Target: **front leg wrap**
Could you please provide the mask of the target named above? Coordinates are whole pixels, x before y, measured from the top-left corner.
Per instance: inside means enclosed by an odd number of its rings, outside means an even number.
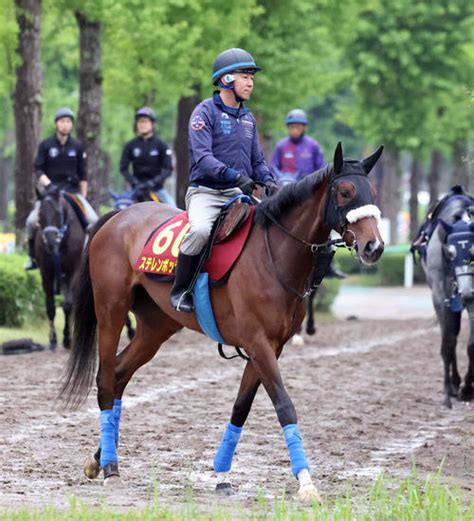
[[[229,422],[214,460],[214,469],[216,473],[227,472],[231,469],[232,461],[236,447],[239,441],[242,430],[242,427],[238,427]]]
[[[292,473],[297,479],[299,474],[303,470],[309,470],[309,464],[305,456],[302,444],[301,435],[297,424],[289,424],[283,427],[284,434],[289,453]]]

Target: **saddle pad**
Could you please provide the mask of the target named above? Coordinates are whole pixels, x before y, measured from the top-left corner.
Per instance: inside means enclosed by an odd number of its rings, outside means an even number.
[[[64,197],[71,207],[75,213],[79,220],[83,228],[86,229],[89,224],[85,216],[84,209],[83,205],[79,198],[74,194],[69,192],[64,192]]]
[[[166,277],[174,276],[179,247],[189,228],[187,213],[184,211],[164,223],[154,231],[147,241],[134,266],[135,271],[143,272]],[[204,266],[203,271],[208,272],[210,280],[219,281],[228,273],[238,258],[244,246],[252,225],[253,206],[244,225],[228,238],[212,248],[211,254]]]

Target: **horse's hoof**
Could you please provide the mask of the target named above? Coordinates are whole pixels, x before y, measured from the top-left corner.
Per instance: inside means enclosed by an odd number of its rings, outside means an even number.
[[[445,396],[442,403],[443,406],[449,409],[452,409],[452,405],[451,400],[449,396]]]
[[[310,483],[304,485],[300,487],[297,493],[297,499],[302,502],[307,503],[311,503],[315,501],[321,503],[321,498],[314,484]]]
[[[215,491],[218,496],[224,497],[228,497],[234,495],[234,491],[230,483],[226,482],[224,483],[217,483]]]
[[[109,486],[117,484],[121,482],[117,463],[110,463],[105,466],[103,470],[104,474],[104,486]]]
[[[312,326],[311,327],[307,327],[306,329],[306,333],[311,336],[315,334],[316,332],[316,327]]]
[[[303,346],[305,343],[303,338],[300,334],[295,334],[292,338],[291,340],[291,344],[295,346]]]
[[[84,466],[84,474],[90,479],[96,479],[98,476],[100,472],[100,465],[96,458],[93,456],[89,456],[85,459]]]
[[[473,399],[474,395],[472,387],[463,387],[460,392],[459,395],[459,399],[463,401],[470,401]]]

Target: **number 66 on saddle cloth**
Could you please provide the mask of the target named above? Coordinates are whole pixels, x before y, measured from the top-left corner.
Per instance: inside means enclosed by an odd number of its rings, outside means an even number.
[[[166,221],[153,231],[146,243],[134,266],[135,271],[144,272],[152,278],[158,281],[168,281],[174,278],[177,257],[179,253],[179,247],[183,238],[189,229],[188,214],[184,211]],[[210,254],[203,267],[203,271],[209,273],[209,279],[214,282],[222,281],[229,273],[243,249],[252,226],[254,208],[239,202],[233,204],[219,229]]]

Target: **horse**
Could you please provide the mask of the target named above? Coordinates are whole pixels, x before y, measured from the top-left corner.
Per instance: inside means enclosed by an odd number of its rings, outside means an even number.
[[[272,402],[288,446],[292,473],[299,482],[298,497],[304,501],[320,498],[310,475],[298,427],[295,408],[284,386],[278,363],[283,347],[299,328],[304,318],[304,295],[310,275],[317,266],[320,250],[333,243],[328,239],[331,229],[335,228],[366,265],[377,262],[385,247],[378,228],[380,211],[374,204],[375,191],[369,181],[368,174],[382,153],[383,146],[363,161],[343,159],[342,145],[338,143],[334,156],[334,163],[296,183],[284,188],[256,205],[253,224],[246,243],[226,283],[210,289],[212,305],[219,330],[228,345],[242,346],[248,356],[231,417],[214,461],[218,481],[216,493],[232,494],[229,473],[235,449],[258,388],[262,383]],[[96,364],[96,333],[98,337],[99,368],[97,375],[98,401],[101,412],[101,437],[98,451],[86,460],[84,471],[88,477],[95,478],[103,471],[105,485],[112,485],[119,478],[117,454],[122,396],[128,383],[137,369],[153,358],[162,344],[183,327],[202,332],[195,315],[175,311],[170,304],[171,283],[155,282],[132,268],[146,240],[157,226],[176,214],[178,210],[154,203],[143,203],[103,217],[96,225],[79,275],[72,348],[60,396],[68,405],[77,405],[84,401],[91,386]],[[137,332],[132,341],[117,355],[120,332],[129,310],[133,311],[137,320]]]
[[[57,337],[54,322],[56,310],[55,295],[62,293],[63,297],[62,307],[64,311],[65,321],[63,333],[63,345],[67,350],[71,345],[70,321],[73,304],[73,279],[79,268],[86,238],[86,232],[76,212],[66,200],[58,186],[51,186],[41,200],[38,225],[35,235],[35,256],[40,271],[45,297],[47,314],[50,326],[49,339],[49,349],[53,351],[57,348]]]
[[[432,300],[441,331],[441,355],[444,367],[443,403],[448,409],[452,407],[451,397],[456,397],[468,401],[473,398],[474,368],[474,218],[468,214],[474,203],[474,199],[455,186],[449,195],[436,210],[436,220],[430,219],[431,230],[425,252],[421,251],[422,265],[432,292]],[[463,386],[461,389],[461,380],[457,367],[456,346],[461,324],[462,309],[467,309],[470,323],[470,334],[467,348],[469,363]],[[459,228],[467,230],[460,241],[456,242],[456,231],[459,237]]]

